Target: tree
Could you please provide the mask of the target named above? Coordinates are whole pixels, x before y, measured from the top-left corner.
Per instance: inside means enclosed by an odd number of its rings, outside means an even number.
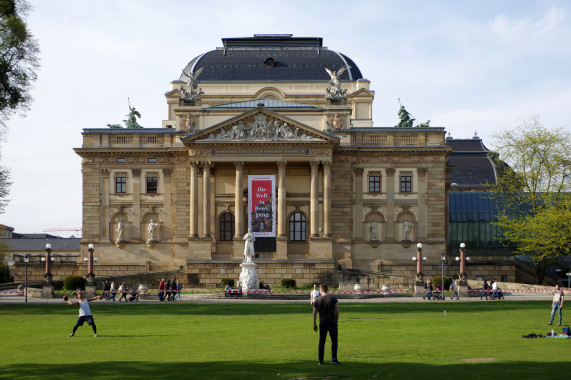
[[[28,29],[24,18],[30,10],[29,4],[24,0],[0,0],[0,131],[6,131],[6,122],[14,113],[19,111],[22,115],[29,110],[32,99],[30,93],[31,85],[37,78],[36,71],[39,67],[39,45]]]
[[[9,181],[10,175],[10,171],[4,167],[0,166],[0,214],[4,213],[4,208],[8,202],[6,198],[9,193],[9,187],[11,184]],[[0,157],[1,159],[1,154]]]
[[[541,284],[546,266],[552,264],[555,258],[561,255],[569,255],[571,251],[571,151],[571,134],[562,127],[550,129],[541,124],[537,117],[531,117],[512,130],[505,130],[495,135],[495,159],[506,163],[502,166],[498,166],[498,182],[493,193],[497,201],[499,211],[496,224],[502,228],[503,233],[502,242],[514,248],[516,253],[530,256],[536,267],[536,282]]]

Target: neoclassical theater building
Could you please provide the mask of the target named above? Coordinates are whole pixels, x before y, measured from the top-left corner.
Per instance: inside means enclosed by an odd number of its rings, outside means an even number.
[[[108,128],[83,130],[83,145],[75,150],[82,159],[83,193],[83,228],[82,255],[87,256],[87,244],[94,243],[97,257],[96,275],[108,275],[177,269],[185,273],[184,281],[191,286],[212,286],[224,278],[238,278],[244,254],[244,236],[250,228],[254,236],[259,279],[277,285],[283,277],[295,278],[300,285],[331,275],[337,268],[389,274],[409,267],[412,274],[417,242],[423,243],[423,255],[436,261],[447,248],[448,194],[451,170],[446,161],[453,148],[447,147],[444,128],[407,123],[386,127],[373,127],[372,110],[374,91],[356,63],[342,53],[323,47],[322,38],[301,38],[288,35],[257,35],[247,38],[222,38],[223,46],[197,56],[182,67],[182,73],[165,94],[167,117],[160,128]]]

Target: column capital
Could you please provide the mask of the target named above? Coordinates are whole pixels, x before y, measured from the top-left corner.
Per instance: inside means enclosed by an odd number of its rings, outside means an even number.
[[[238,170],[242,170],[243,168],[244,162],[242,161],[234,161],[234,164]]]
[[[163,168],[162,170],[164,175],[171,175],[172,173],[172,168]]]
[[[355,167],[354,170],[355,174],[358,175],[362,175],[364,171],[364,168],[359,167]]]
[[[211,166],[212,162],[210,161],[202,161],[202,166],[206,168],[207,167],[209,168]]]
[[[322,161],[323,167],[327,169],[330,169],[332,164],[331,161]]]
[[[313,168],[318,168],[320,163],[319,161],[310,161],[310,166]]]
[[[199,162],[197,161],[189,161],[189,166],[193,169],[198,169],[199,165]]]
[[[102,167],[101,172],[102,177],[109,177],[110,173],[111,172],[109,168],[103,168]]]
[[[395,174],[395,169],[393,168],[386,168],[386,171],[387,175],[391,175],[391,176]]]
[[[283,161],[283,160],[281,161],[277,161],[277,165],[280,170],[285,170],[285,169],[287,165],[287,161]]]
[[[421,167],[417,169],[419,174],[420,175],[425,176],[427,173],[427,168],[423,167]]]
[[[134,169],[131,169],[133,176],[139,176],[141,172],[141,169],[137,168],[132,168]]]

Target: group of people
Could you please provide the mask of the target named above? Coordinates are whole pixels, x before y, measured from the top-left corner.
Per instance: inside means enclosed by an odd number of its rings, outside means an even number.
[[[502,290],[498,287],[496,279],[495,278],[490,281],[490,284],[488,284],[487,280],[484,280],[483,286],[481,292],[482,290],[482,293],[480,299],[486,298],[487,301],[489,299],[494,300],[505,299]]]
[[[230,284],[226,284],[224,291],[225,297],[232,297],[236,296],[237,297],[242,296],[242,287],[239,281],[235,289],[232,289],[232,288]]]
[[[158,295],[159,301],[175,301],[177,297],[180,302],[181,298],[182,284],[175,278],[172,281],[167,279],[167,283],[163,278],[159,283],[159,290]]]
[[[423,295],[423,300],[432,300],[443,299],[442,292],[442,286],[439,284],[434,285],[431,278],[428,278],[425,283],[424,287],[426,291],[424,297]]]
[[[101,299],[116,301],[116,297],[117,293],[120,293],[119,303],[124,299],[127,303],[127,301],[138,301],[138,291],[136,287],[135,287],[130,290],[125,282],[124,282],[117,288],[114,280],[110,282],[107,280],[103,280],[103,294]]]

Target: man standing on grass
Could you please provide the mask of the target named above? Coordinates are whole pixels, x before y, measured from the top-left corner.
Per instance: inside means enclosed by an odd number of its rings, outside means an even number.
[[[550,320],[547,324],[548,325],[552,325],[556,311],[559,310],[559,321],[558,326],[561,326],[562,320],[562,310],[564,299],[564,292],[560,290],[560,286],[561,285],[557,284],[555,286],[555,290],[552,305],[552,310]]]
[[[68,337],[73,337],[76,331],[79,326],[83,326],[84,322],[86,322],[92,327],[95,337],[98,337],[95,323],[90,310],[89,302],[102,299],[102,296],[96,296],[89,299],[84,298],[84,293],[80,290],[77,291],[78,302],[70,302],[67,296],[62,297],[66,303],[71,306],[79,306],[79,316],[75,326],[74,325],[73,332]]]
[[[318,328],[316,322],[317,313],[319,312],[320,321],[319,330],[318,365],[322,365],[324,357],[324,348],[328,331],[331,339],[331,349],[332,351],[331,364],[336,365],[341,365],[337,359],[338,337],[338,322],[339,316],[338,301],[335,297],[328,295],[328,284],[321,284],[320,289],[321,296],[316,299],[313,305],[313,317],[314,331],[317,332]]]
[[[316,301],[319,296],[320,298],[320,293],[318,289],[317,288],[318,284],[316,283],[313,284],[314,287],[310,294],[310,303],[313,307],[314,302]]]

